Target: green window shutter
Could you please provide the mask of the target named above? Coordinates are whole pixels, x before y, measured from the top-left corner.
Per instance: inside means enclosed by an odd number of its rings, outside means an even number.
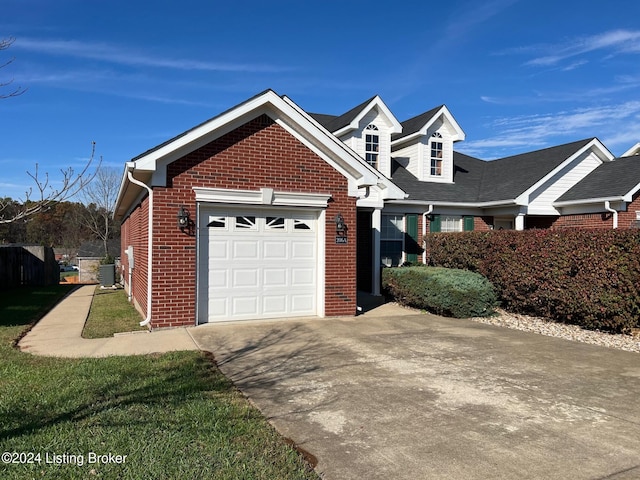
[[[441,220],[440,215],[431,215],[431,219],[429,225],[429,231],[432,233],[436,233],[441,231]]]
[[[473,231],[474,229],[474,217],[472,216],[464,216],[463,219],[463,227],[464,231]]]
[[[417,215],[413,214],[409,215],[406,215],[406,231],[407,237],[405,243],[405,248],[407,255],[407,261],[412,262],[417,262],[418,257],[417,252],[419,244],[418,243],[418,220]]]

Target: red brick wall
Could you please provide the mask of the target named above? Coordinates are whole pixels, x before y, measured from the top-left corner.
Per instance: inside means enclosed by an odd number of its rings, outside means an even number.
[[[481,217],[474,217],[474,231],[490,231],[494,221],[494,216],[483,216]]]
[[[164,327],[194,324],[196,299],[196,237],[178,230],[176,216],[181,204],[189,209],[192,219],[196,220],[196,208],[194,186],[258,191],[262,186],[280,191],[332,194],[326,214],[325,316],[354,315],[356,306],[356,199],[348,196],[348,184],[345,178],[266,115],[262,115],[211,143],[170,164],[167,168],[167,187],[154,187],[154,226],[152,323],[154,327]],[[348,227],[349,243],[336,245],[334,218],[340,211]],[[142,297],[138,297],[134,287],[134,294],[142,305]]]
[[[620,212],[618,216],[618,222],[619,228],[636,228],[636,211],[640,211],[640,193],[637,193],[625,212]]]
[[[128,287],[133,295],[134,304],[145,317],[147,313],[147,264],[148,240],[147,236],[148,232],[148,200],[146,197],[140,206],[139,204],[122,223],[121,232],[121,253],[122,277],[127,285],[129,281],[129,266],[128,257],[126,253],[128,246],[132,245],[134,248],[134,268],[132,272],[132,276],[131,283]]]

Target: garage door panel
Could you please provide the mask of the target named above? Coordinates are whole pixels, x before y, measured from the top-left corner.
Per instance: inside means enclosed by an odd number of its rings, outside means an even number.
[[[250,259],[257,260],[259,257],[259,240],[245,241],[232,240],[233,250],[233,259],[236,260]]]
[[[285,240],[275,240],[277,241],[270,240],[266,240],[263,242],[264,250],[263,255],[264,259],[286,260],[288,256],[288,242]]]
[[[317,315],[317,215],[298,211],[243,209],[217,210],[211,207],[203,218],[211,220],[203,231],[201,252],[207,252],[208,258],[202,259],[201,265],[206,265],[207,271],[202,273],[200,295],[206,296],[202,300],[205,306],[202,321],[221,321],[313,315]]]
[[[232,297],[231,302],[231,312],[229,312],[231,317],[236,317],[241,316],[248,317],[257,316],[259,313],[258,305],[259,301],[257,296],[241,296],[237,297]]]
[[[263,280],[263,285],[265,288],[274,287],[286,287],[288,284],[288,273],[287,269],[283,268],[263,268],[262,274]]]
[[[288,300],[286,295],[263,295],[263,313],[266,315],[285,315],[288,313],[287,304],[287,300]]]
[[[213,240],[209,242],[209,263],[211,263],[220,260],[225,260],[229,259],[229,240]]]
[[[311,241],[306,241],[292,240],[291,258],[295,260],[309,260],[315,258],[315,243]]]
[[[210,288],[217,288],[215,289],[224,288],[230,288],[229,278],[229,274],[228,270],[212,269],[209,276],[209,284]]]
[[[310,268],[291,268],[292,283],[293,286],[307,286],[315,284],[315,270]]]
[[[291,295],[291,308],[292,314],[297,314],[302,315],[306,312],[315,310],[315,296],[307,294],[295,295]]]
[[[253,287],[257,288],[259,285],[258,277],[259,273],[257,269],[253,268],[254,269],[236,269],[232,271],[233,282],[232,283],[232,288],[236,288]]]

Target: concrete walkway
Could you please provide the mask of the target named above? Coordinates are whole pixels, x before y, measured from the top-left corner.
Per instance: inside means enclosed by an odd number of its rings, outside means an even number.
[[[199,350],[187,328],[180,328],[165,330],[119,334],[113,337],[96,339],[83,339],[81,335],[92,301],[96,285],[81,286],[69,295],[36,324],[26,336],[22,338],[18,345],[22,351],[38,355],[69,358],[92,357],[103,357],[115,355],[138,355],[185,350]]]

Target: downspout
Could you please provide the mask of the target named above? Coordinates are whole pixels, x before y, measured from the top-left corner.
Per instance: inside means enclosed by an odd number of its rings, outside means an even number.
[[[130,167],[127,171],[128,179],[134,184],[144,188],[147,190],[149,196],[148,217],[148,248],[147,271],[147,314],[145,319],[138,324],[141,326],[147,326],[151,321],[152,295],[152,263],[153,257],[152,253],[153,239],[153,191],[149,186],[133,177],[132,173],[135,167]]]
[[[605,201],[604,205],[605,209],[606,210],[611,213],[612,213],[613,219],[613,229],[617,229],[618,227],[618,211],[612,208],[611,209],[610,201]]]
[[[433,212],[434,206],[433,204],[429,204],[428,210],[423,213],[422,232],[423,239],[427,232],[426,226],[427,222],[427,216],[431,214]],[[427,259],[427,255],[426,248],[425,248],[422,255],[422,263],[426,265]]]

